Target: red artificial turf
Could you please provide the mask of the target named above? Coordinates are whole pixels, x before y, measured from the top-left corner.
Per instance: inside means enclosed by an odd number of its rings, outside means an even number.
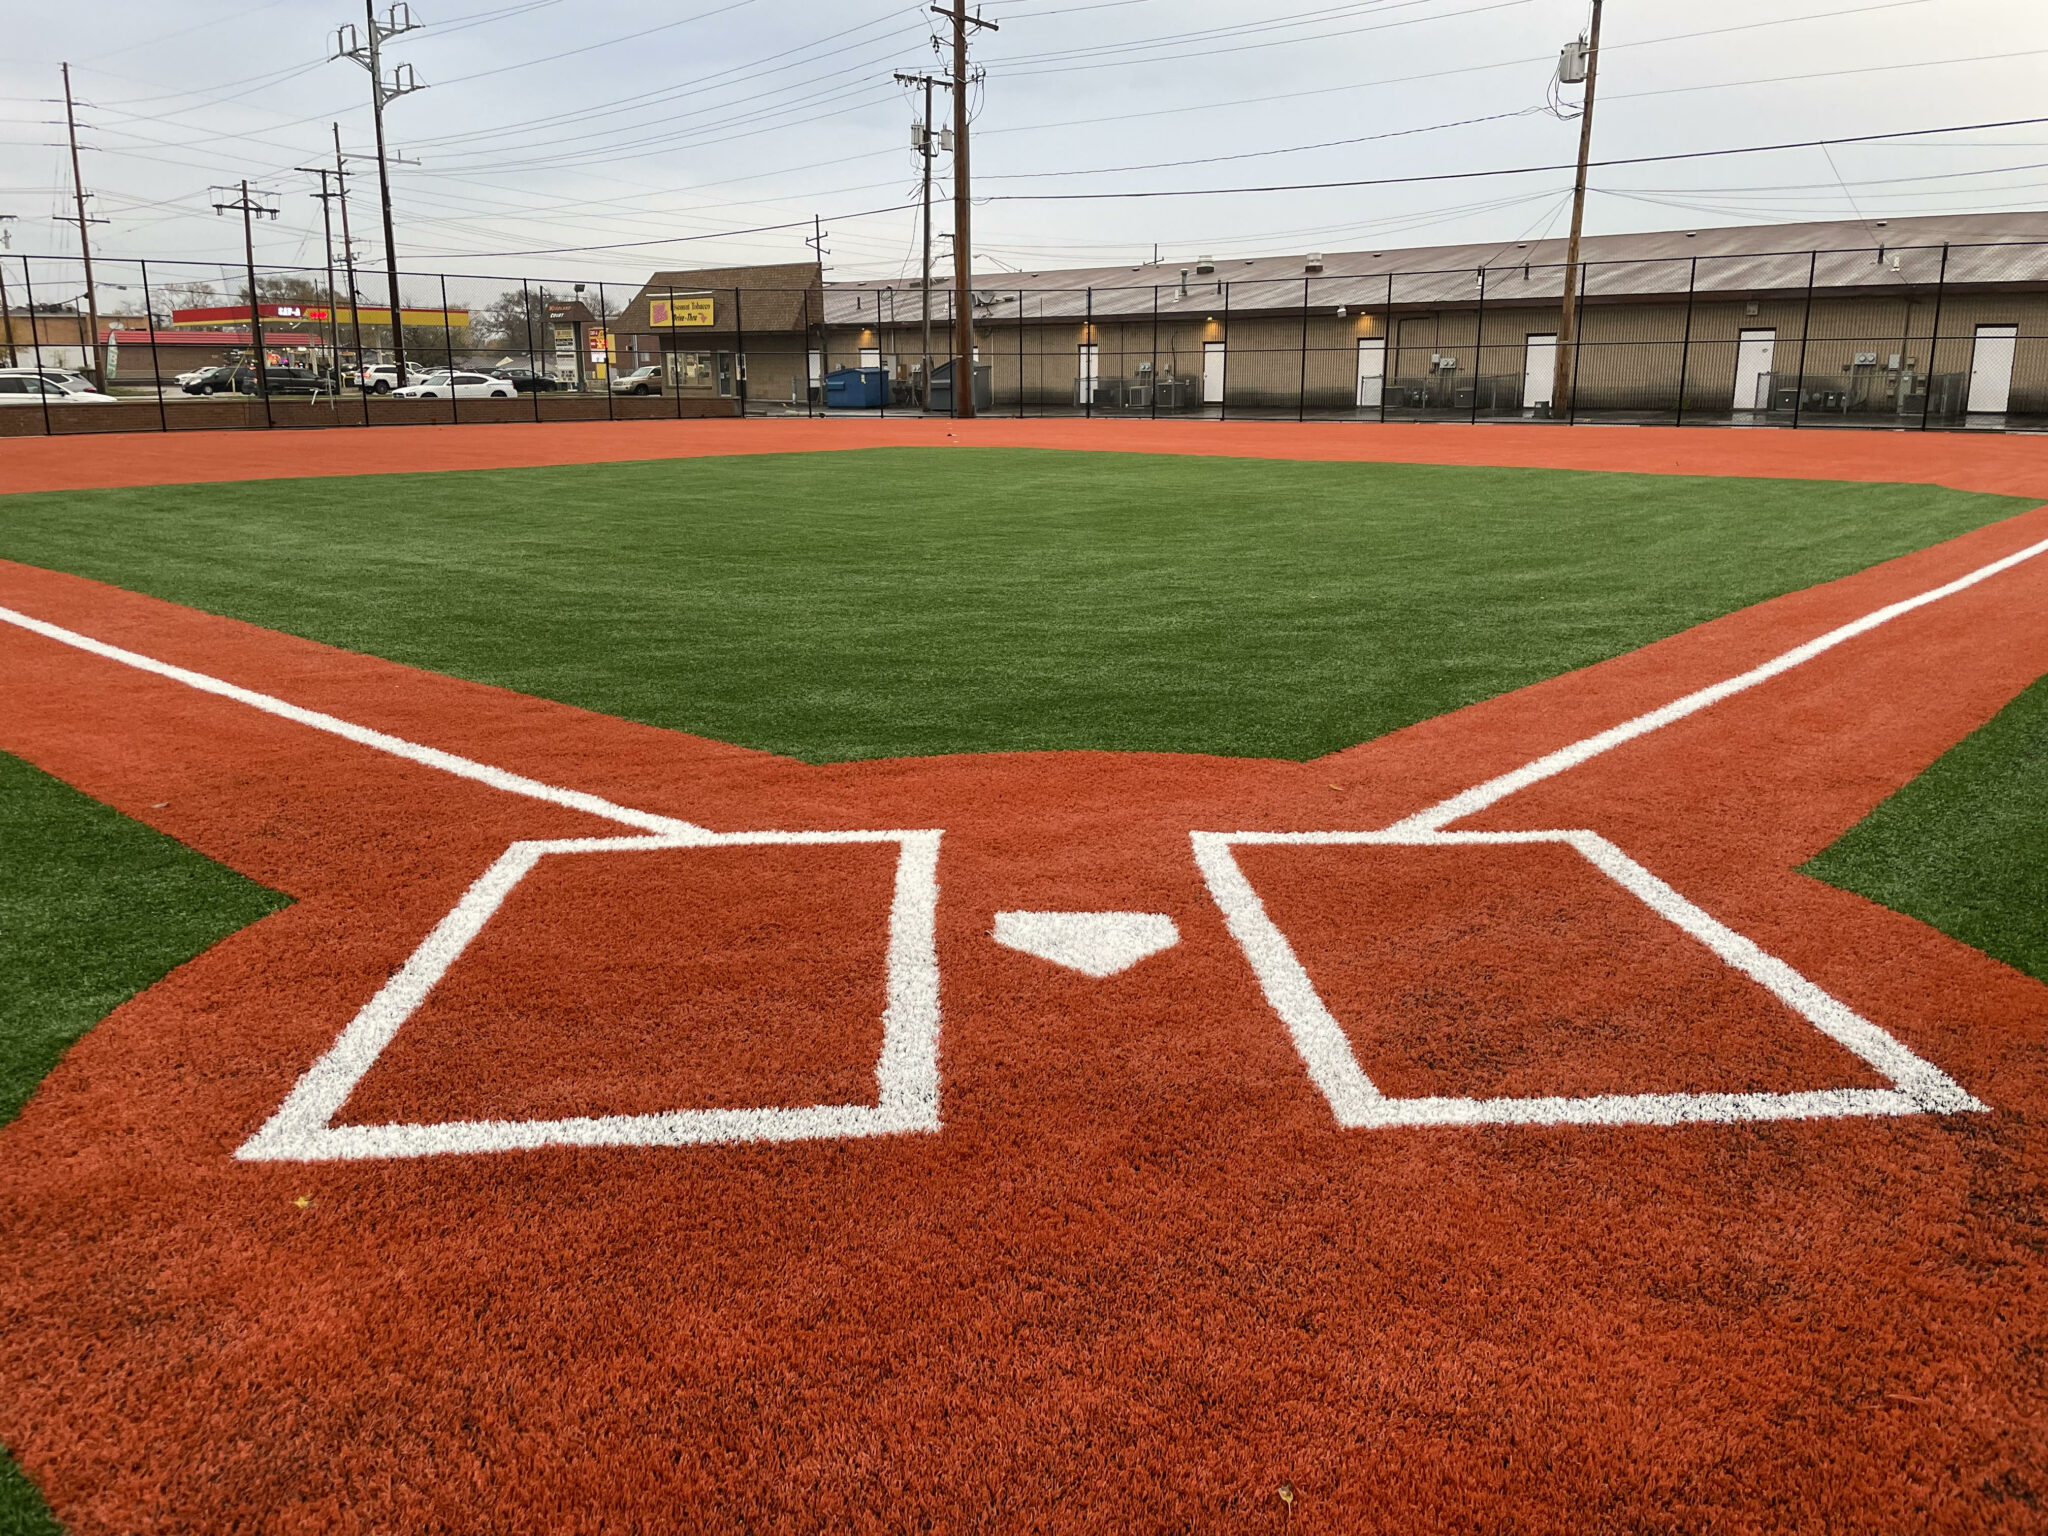
[[[1339,1130],[1200,881],[1188,831],[1370,829],[2048,535],[2045,509],[1309,764],[1081,752],[806,766],[400,667],[54,573],[0,564],[0,604],[479,761],[723,830],[941,827],[942,1129],[938,1134],[772,1146],[568,1150],[305,1166],[233,1160],[306,1068],[508,842],[624,829],[437,773],[0,625],[0,746],[297,899],[120,1008],[68,1055],[0,1142],[0,1433],[74,1532],[610,1530],[2030,1531],[2048,1508],[2048,1263],[2037,1223],[2048,1176],[2048,989],[1931,930],[1794,869],[2048,668],[2048,556],[2025,564],[1490,808],[1474,828],[1589,827],[1949,1073],[1991,1107],[1984,1116],[1664,1127]],[[373,1070],[345,1117],[625,1110],[731,1093],[837,1093],[871,1043],[884,853],[802,846],[588,857],[541,871]],[[1867,1077],[1550,851],[1471,861],[1385,849],[1239,849],[1361,1050],[1396,1092],[1854,1085]],[[1012,909],[1164,911],[1183,942],[1101,982],[991,943],[992,914]],[[1458,989],[1447,1029],[1365,1017],[1388,996],[1356,958],[1367,944],[1418,984]],[[695,1009],[663,975],[730,988],[729,1014]],[[1675,996],[1714,999],[1717,1021],[1681,1038]],[[1591,1004],[1610,1026],[1576,1043],[1556,1020]],[[2041,449],[1985,475],[2048,480]]]
[[[1892,431],[1583,427],[1532,424],[1180,421],[983,417],[967,423],[940,418],[822,418],[442,425],[400,428],[142,433],[0,439],[0,492],[598,463],[687,457],[911,446],[1020,447],[1330,461],[1367,461],[1924,483],[2001,494],[2048,494],[2048,459],[2037,437],[2019,434]]]

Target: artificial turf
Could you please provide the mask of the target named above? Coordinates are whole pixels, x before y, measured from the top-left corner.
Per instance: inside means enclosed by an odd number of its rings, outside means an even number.
[[[1736,608],[1848,573],[2021,510],[2028,502],[1924,486],[959,448],[872,450],[402,476],[311,479],[20,495],[0,502],[0,553],[402,662],[812,761],[1030,749],[1156,750],[1305,759],[1634,648]]]
[[[14,1119],[36,1087],[68,1047],[122,1002],[231,933],[289,901],[7,754],[0,754],[0,994],[0,1127]],[[60,1531],[35,1488],[0,1447],[0,1536],[42,1536]]]
[[[2048,677],[2037,682],[1805,866],[1805,872],[1915,917],[2043,981],[2048,981]]]
[[[70,1045],[119,1004],[170,971],[288,900],[6,754],[0,754],[0,985],[0,1127],[13,1120],[34,1089]]]

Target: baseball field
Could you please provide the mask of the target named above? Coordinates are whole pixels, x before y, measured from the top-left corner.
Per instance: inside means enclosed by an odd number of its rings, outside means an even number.
[[[2021,435],[1267,424],[790,419],[31,439],[0,445],[0,1437],[0,1532],[1227,1531],[2035,1531],[2048,1515],[2048,945],[2048,440]]]

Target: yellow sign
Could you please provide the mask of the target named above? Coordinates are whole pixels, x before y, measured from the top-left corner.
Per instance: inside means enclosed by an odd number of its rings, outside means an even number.
[[[650,300],[650,325],[655,328],[686,327],[708,327],[714,324],[714,298],[708,295]]]

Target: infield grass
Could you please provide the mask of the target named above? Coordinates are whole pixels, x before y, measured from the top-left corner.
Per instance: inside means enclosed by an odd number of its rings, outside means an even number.
[[[2048,678],[2042,679],[1876,808],[1869,816],[1806,865],[1805,872],[1904,912],[2041,980],[2048,981]]]
[[[1921,486],[986,449],[882,449],[570,467],[35,494],[0,501],[0,553],[360,651],[633,719],[816,761],[959,752],[1088,748],[1308,758],[1619,653],[1740,607],[1854,571],[2021,510],[2028,502]]]

